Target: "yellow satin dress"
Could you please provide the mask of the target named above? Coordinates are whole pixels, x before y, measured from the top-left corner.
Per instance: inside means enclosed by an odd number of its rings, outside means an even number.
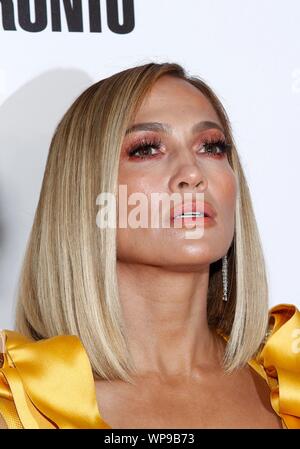
[[[4,330],[0,332],[2,351],[0,355],[0,414],[10,429],[22,428],[29,429],[63,428],[74,429],[88,428],[93,429],[111,429],[100,415],[97,403],[94,380],[90,363],[86,352],[79,338],[71,335],[54,337],[38,341],[31,340],[14,331]],[[259,354],[247,363],[268,382],[270,390],[270,401],[275,413],[280,417],[284,428],[300,428],[300,313],[294,305],[282,304],[270,309],[270,316],[274,319],[272,328]]]

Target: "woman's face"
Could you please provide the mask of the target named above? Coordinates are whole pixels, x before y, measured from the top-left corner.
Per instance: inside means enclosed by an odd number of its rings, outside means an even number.
[[[123,262],[159,266],[178,271],[197,271],[200,265],[207,265],[221,258],[227,251],[232,241],[234,233],[234,220],[237,189],[237,181],[222,144],[226,140],[222,126],[211,104],[198,89],[185,81],[166,75],[158,80],[142,104],[130,128],[137,124],[152,122],[163,124],[168,127],[168,133],[160,129],[150,130],[135,129],[127,133],[122,146],[119,168],[119,185],[127,185],[127,200],[134,193],[143,193],[143,203],[133,201],[131,205],[127,205],[127,218],[139,206],[142,211],[148,210],[148,227],[135,228],[129,225],[117,229],[117,259]],[[196,199],[196,193],[200,194],[201,203],[208,202],[213,208],[216,215],[209,225],[199,218],[196,226],[205,227],[200,238],[187,238],[187,230],[192,230],[191,223],[175,228],[171,218],[170,227],[151,227],[151,197],[152,193],[178,194],[184,203],[184,194],[189,193],[188,199]],[[197,130],[192,128],[199,122],[203,122]],[[123,208],[124,199],[120,200]],[[141,143],[147,146],[138,147]],[[136,219],[142,218],[139,214]]]

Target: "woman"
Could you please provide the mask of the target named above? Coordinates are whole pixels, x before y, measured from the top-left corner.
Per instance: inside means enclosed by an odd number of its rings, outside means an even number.
[[[3,427],[20,428],[300,428],[299,336],[300,314],[293,305],[281,305],[272,309],[268,317],[268,293],[264,259],[248,188],[234,143],[228,118],[219,100],[209,87],[198,78],[188,76],[180,65],[150,63],[120,72],[93,85],[80,95],[58,125],[51,144],[39,201],[26,253],[20,280],[15,331],[2,330],[2,367],[0,371],[0,411]],[[171,195],[176,193],[180,201],[170,208],[170,227],[136,226],[137,216],[134,200],[136,193],[144,200],[140,215],[151,212],[150,201],[155,193]],[[118,206],[117,226],[107,226],[98,214],[101,193],[109,193]],[[197,239],[186,235],[193,230],[201,231]],[[125,197],[120,196],[120,186],[126,187]],[[119,225],[126,215],[129,225]],[[112,200],[107,212],[115,210]],[[185,194],[191,195],[189,202],[185,203]]]

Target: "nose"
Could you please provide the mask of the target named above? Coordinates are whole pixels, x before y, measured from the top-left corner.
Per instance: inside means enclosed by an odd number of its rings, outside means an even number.
[[[202,169],[198,163],[190,161],[187,163],[181,164],[176,173],[170,181],[170,187],[173,192],[177,192],[181,193],[186,192],[201,192],[207,190],[207,180]]]

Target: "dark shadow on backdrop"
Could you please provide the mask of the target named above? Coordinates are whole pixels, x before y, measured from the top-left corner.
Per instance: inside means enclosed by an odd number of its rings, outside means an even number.
[[[28,222],[31,226],[33,220],[32,201],[37,201],[51,138],[58,122],[77,96],[94,82],[89,75],[83,71],[72,69],[57,69],[44,73],[25,84],[6,100],[0,107],[0,263],[0,328],[12,327],[12,308],[14,304],[19,271],[25,248],[24,233],[28,234]]]

